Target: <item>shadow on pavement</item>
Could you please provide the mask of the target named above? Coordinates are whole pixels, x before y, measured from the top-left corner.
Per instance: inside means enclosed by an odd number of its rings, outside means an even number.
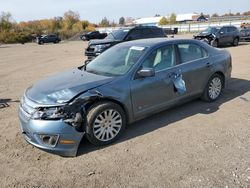
[[[18,103],[21,101],[17,100],[14,100],[14,101],[11,99],[0,99],[0,109],[3,108],[9,107],[9,104],[7,103]]]
[[[250,81],[248,80],[240,79],[236,78],[232,78],[227,84],[226,88],[225,88],[221,97],[218,101],[211,103],[207,103],[200,100],[194,100],[192,101],[171,109],[162,112],[127,126],[124,135],[116,142],[114,144],[128,140],[148,133],[168,125],[174,122],[176,122],[195,115],[198,114],[210,114],[215,112],[219,109],[222,104],[230,101],[238,97],[241,100],[250,104],[250,99],[243,95],[249,91],[250,91]],[[100,149],[105,147],[99,147],[91,145],[84,137],[78,151],[78,156],[83,155],[96,150]],[[107,147],[109,146],[104,146]]]

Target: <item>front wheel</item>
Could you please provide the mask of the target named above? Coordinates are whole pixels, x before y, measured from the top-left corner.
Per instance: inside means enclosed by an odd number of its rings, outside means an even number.
[[[100,145],[98,146],[110,144],[116,140],[117,140],[124,130],[126,125],[126,117],[124,112],[122,108],[118,105],[112,102],[99,102],[91,107],[87,115],[87,132],[86,136],[89,141],[95,145]]]
[[[239,44],[239,40],[240,39],[236,38],[233,40],[233,46],[238,46]]]
[[[211,46],[216,47],[217,49],[218,45],[218,40],[214,39],[211,41]]]
[[[205,101],[210,102],[216,101],[220,96],[222,92],[224,81],[223,77],[222,76],[218,74],[214,74],[209,80],[207,85],[205,89],[201,98]]]

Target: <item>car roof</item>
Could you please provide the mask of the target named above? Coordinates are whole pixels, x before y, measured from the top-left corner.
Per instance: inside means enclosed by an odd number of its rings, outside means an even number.
[[[169,44],[173,42],[190,42],[195,43],[193,42],[197,43],[197,40],[193,39],[183,39],[167,38],[152,38],[148,39],[145,39],[135,40],[127,42],[121,43],[120,42],[119,46],[125,45],[123,46],[134,46],[149,47],[151,47],[149,48],[158,46],[162,44],[166,44],[170,43]]]
[[[162,29],[162,28],[155,26],[151,26],[141,25],[137,25],[139,26],[130,27],[126,27],[118,29],[119,30],[129,30],[138,28],[141,29],[147,28],[156,29]]]

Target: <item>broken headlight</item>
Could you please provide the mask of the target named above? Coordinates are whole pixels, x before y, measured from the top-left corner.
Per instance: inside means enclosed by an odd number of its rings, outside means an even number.
[[[62,107],[50,107],[48,108],[38,108],[34,113],[32,116],[33,119],[60,119],[64,117],[64,115]]]

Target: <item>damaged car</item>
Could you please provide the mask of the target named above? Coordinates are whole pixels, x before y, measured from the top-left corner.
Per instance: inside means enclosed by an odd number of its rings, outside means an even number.
[[[234,46],[238,46],[240,38],[240,34],[238,29],[234,26],[224,26],[220,27],[209,27],[203,31],[196,35],[194,35],[194,39],[200,40],[209,44],[214,47],[220,47],[218,46],[229,44]]]
[[[127,42],[119,44],[107,50],[92,61],[85,65],[68,71],[51,76],[34,84],[26,90],[21,100],[19,110],[20,127],[26,141],[39,148],[49,152],[64,156],[76,156],[79,145],[84,135],[92,144],[100,146],[110,144],[118,139],[125,130],[126,125],[156,113],[167,109],[173,106],[199,97],[206,101],[211,102],[216,100],[220,97],[227,80],[230,78],[232,69],[231,56],[227,51],[214,48],[205,43],[192,39],[169,39],[160,38],[156,39],[146,39]]]

